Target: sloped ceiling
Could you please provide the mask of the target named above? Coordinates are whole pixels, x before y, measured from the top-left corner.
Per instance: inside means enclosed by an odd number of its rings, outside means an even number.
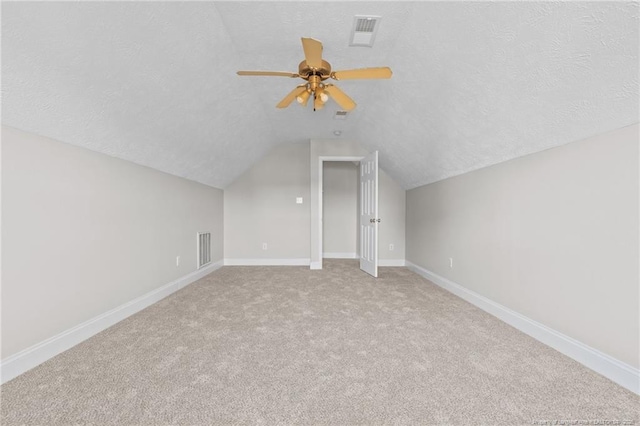
[[[381,166],[407,189],[638,122],[638,3],[626,2],[355,2],[20,2],[2,3],[2,124],[74,144],[217,187],[224,188],[277,144],[335,137],[333,131],[342,130],[341,138],[358,140],[369,150],[380,150]],[[394,73],[392,80],[336,81],[359,105],[344,122],[333,118],[337,107],[331,100],[321,112],[293,104],[282,111],[274,105],[300,81],[287,78],[236,76],[236,69],[295,71],[302,58],[301,36],[317,38],[324,43],[324,56],[336,70],[389,65]],[[381,15],[382,19],[374,48],[348,47],[349,35],[355,14]]]

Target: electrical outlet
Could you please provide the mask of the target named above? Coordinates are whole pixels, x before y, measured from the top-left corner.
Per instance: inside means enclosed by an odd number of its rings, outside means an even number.
[[[180,264],[180,256],[176,256],[176,266],[179,266]]]
[[[453,258],[449,258],[449,268],[452,269],[453,267]]]
[[[263,243],[262,245],[262,249],[265,250],[267,250],[267,243]]]
[[[296,203],[299,204],[303,204],[303,198],[301,197],[296,197]]]
[[[389,251],[393,251],[394,249],[394,244],[389,244]]]

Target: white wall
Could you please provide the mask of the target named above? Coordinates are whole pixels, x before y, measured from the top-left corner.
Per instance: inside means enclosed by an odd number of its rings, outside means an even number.
[[[395,261],[399,260],[404,261],[405,257],[405,238],[406,206],[406,191],[383,170],[379,170],[379,216],[381,220],[379,227],[379,259],[383,261]],[[389,249],[390,244],[394,244],[394,250]]]
[[[337,161],[335,162],[324,162],[323,177],[323,257],[337,257],[346,255],[355,258],[357,252],[358,226],[358,166],[352,162]]]
[[[223,198],[220,190],[81,148],[10,128],[2,127],[2,355],[3,359],[158,288],[196,270],[196,232],[212,231],[212,258],[214,262],[222,260]],[[176,267],[176,256],[181,256],[181,265]]]
[[[224,190],[225,232],[225,261],[229,264],[310,264],[311,251],[321,261],[321,254],[318,247],[320,225],[319,210],[319,155],[363,155],[367,153],[355,142],[340,140],[313,140],[309,143],[284,144],[277,147]],[[388,215],[387,226],[380,226],[380,259],[404,259],[405,191],[381,170],[380,177],[380,213]],[[395,245],[395,251],[389,252],[388,245],[392,241]],[[296,197],[303,197],[303,204],[295,204]],[[262,245],[266,241],[268,249],[262,251]],[[315,237],[316,244],[311,243]]]
[[[225,237],[225,260],[267,259],[295,259],[302,264],[309,263],[309,143],[284,144],[277,147],[225,189],[224,193]],[[303,204],[296,204],[296,197],[303,197]],[[262,243],[267,243],[267,250],[262,249]]]
[[[638,131],[638,124],[604,134],[407,191],[407,260],[634,367],[639,367],[640,326],[639,285]],[[453,258],[453,268],[449,269],[449,258]]]

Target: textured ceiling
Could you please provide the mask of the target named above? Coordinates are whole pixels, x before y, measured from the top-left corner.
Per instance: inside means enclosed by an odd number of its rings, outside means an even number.
[[[638,122],[638,2],[358,2],[2,2],[2,123],[218,187],[225,187],[277,144],[333,137],[333,130],[342,130],[342,138],[359,140],[369,150],[380,150],[381,166],[407,189]],[[294,104],[283,111],[273,106],[299,82],[288,78],[235,76],[236,69],[296,71],[302,57],[301,36],[317,38],[324,43],[324,56],[336,70],[360,67],[390,66],[394,73],[392,80],[336,81],[359,105],[345,121],[332,119],[337,107],[333,102],[317,113]],[[348,47],[349,33],[356,13],[383,16],[374,48]]]

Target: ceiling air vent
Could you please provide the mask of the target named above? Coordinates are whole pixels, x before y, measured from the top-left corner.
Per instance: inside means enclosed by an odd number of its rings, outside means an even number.
[[[380,16],[364,15],[356,15],[354,18],[354,22],[351,34],[350,46],[361,46],[372,47],[379,25],[381,18]]]
[[[335,114],[334,119],[338,119],[343,120],[347,118],[348,113],[347,111],[337,110]]]

